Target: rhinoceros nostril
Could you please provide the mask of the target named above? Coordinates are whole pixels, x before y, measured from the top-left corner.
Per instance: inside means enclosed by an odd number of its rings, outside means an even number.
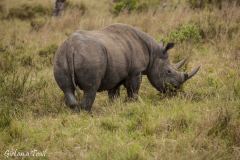
[[[188,78],[188,74],[186,73],[184,73],[184,78],[187,79]]]

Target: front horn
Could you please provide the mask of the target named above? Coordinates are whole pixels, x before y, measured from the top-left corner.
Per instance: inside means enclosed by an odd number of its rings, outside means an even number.
[[[193,77],[199,70],[201,66],[199,66],[195,68],[188,74],[189,73],[184,74],[184,82]]]
[[[175,64],[174,65],[176,69],[178,69],[184,65],[187,60],[187,58],[186,58],[182,60],[181,61]]]

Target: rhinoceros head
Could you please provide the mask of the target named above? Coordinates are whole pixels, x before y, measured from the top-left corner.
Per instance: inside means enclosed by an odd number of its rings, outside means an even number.
[[[179,89],[184,82],[185,82],[196,74],[200,68],[200,66],[199,66],[194,69],[189,73],[180,72],[176,69],[180,68],[185,62],[187,60],[185,59],[174,65],[171,65],[168,58],[168,50],[174,47],[174,43],[168,43],[164,48],[163,44],[159,44],[157,51],[158,52],[156,57],[153,61],[152,65],[149,71],[148,72],[148,77],[152,85],[159,91],[164,93],[168,91],[175,91]]]

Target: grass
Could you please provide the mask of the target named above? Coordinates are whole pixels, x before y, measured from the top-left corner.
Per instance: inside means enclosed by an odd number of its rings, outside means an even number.
[[[153,159],[240,159],[240,48],[239,44],[240,38],[240,11],[238,6],[231,3],[226,5],[221,9],[217,6],[198,8],[192,8],[188,1],[169,1],[163,4],[162,1],[154,1],[154,6],[148,5],[147,10],[126,12],[119,12],[117,16],[111,12],[115,4],[109,1],[81,0],[83,1],[70,0],[68,6],[61,17],[57,18],[51,17],[51,4],[49,0],[33,1],[2,0],[0,4],[0,101],[0,159],[9,159],[4,156],[5,150],[16,149],[20,151],[30,151],[34,149],[41,151],[46,150],[46,157],[36,157],[40,159]],[[93,106],[92,115],[84,112],[77,114],[72,112],[64,103],[63,95],[53,78],[52,67],[52,61],[55,50],[71,33],[78,29],[91,30],[100,28],[117,22],[126,23],[138,27],[153,36],[156,40],[177,41],[176,47],[171,51],[171,61],[176,62],[185,57],[190,58],[182,70],[189,70],[200,63],[202,67],[198,75],[184,85],[183,90],[173,97],[158,94],[145,77],[141,86],[139,102],[125,102],[126,93],[125,89],[121,89],[121,97],[114,102],[109,102],[106,92],[98,93]],[[11,12],[21,10],[23,6],[28,6],[28,13],[37,6],[41,6],[41,12],[34,12],[28,16],[21,17],[23,13]],[[82,98],[82,92],[78,90],[78,98]],[[32,157],[25,157],[25,159],[32,159]],[[8,17],[9,13],[14,16]],[[141,3],[148,4],[142,0]]]

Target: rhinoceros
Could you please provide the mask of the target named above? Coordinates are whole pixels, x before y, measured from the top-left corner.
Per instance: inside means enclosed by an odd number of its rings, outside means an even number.
[[[125,24],[113,24],[99,30],[87,31],[75,31],[58,49],[54,58],[54,76],[57,83],[61,90],[63,91],[66,105],[79,112],[81,108],[90,112],[97,93],[101,91],[108,91],[109,98],[112,99],[119,96],[119,89],[121,85],[124,85],[127,91],[128,98],[132,99],[136,99],[140,87],[142,75],[146,75],[152,86],[161,92],[165,92],[168,90],[175,90],[179,89],[181,85],[196,74],[201,66],[199,66],[192,70],[189,74],[177,71],[177,69],[183,65],[185,60],[180,61],[177,65],[171,65],[168,58],[168,50],[174,47],[174,43],[169,43],[165,46],[161,43],[156,42],[153,38],[139,29]],[[84,91],[83,100],[79,103],[75,96],[75,91],[77,87]]]

